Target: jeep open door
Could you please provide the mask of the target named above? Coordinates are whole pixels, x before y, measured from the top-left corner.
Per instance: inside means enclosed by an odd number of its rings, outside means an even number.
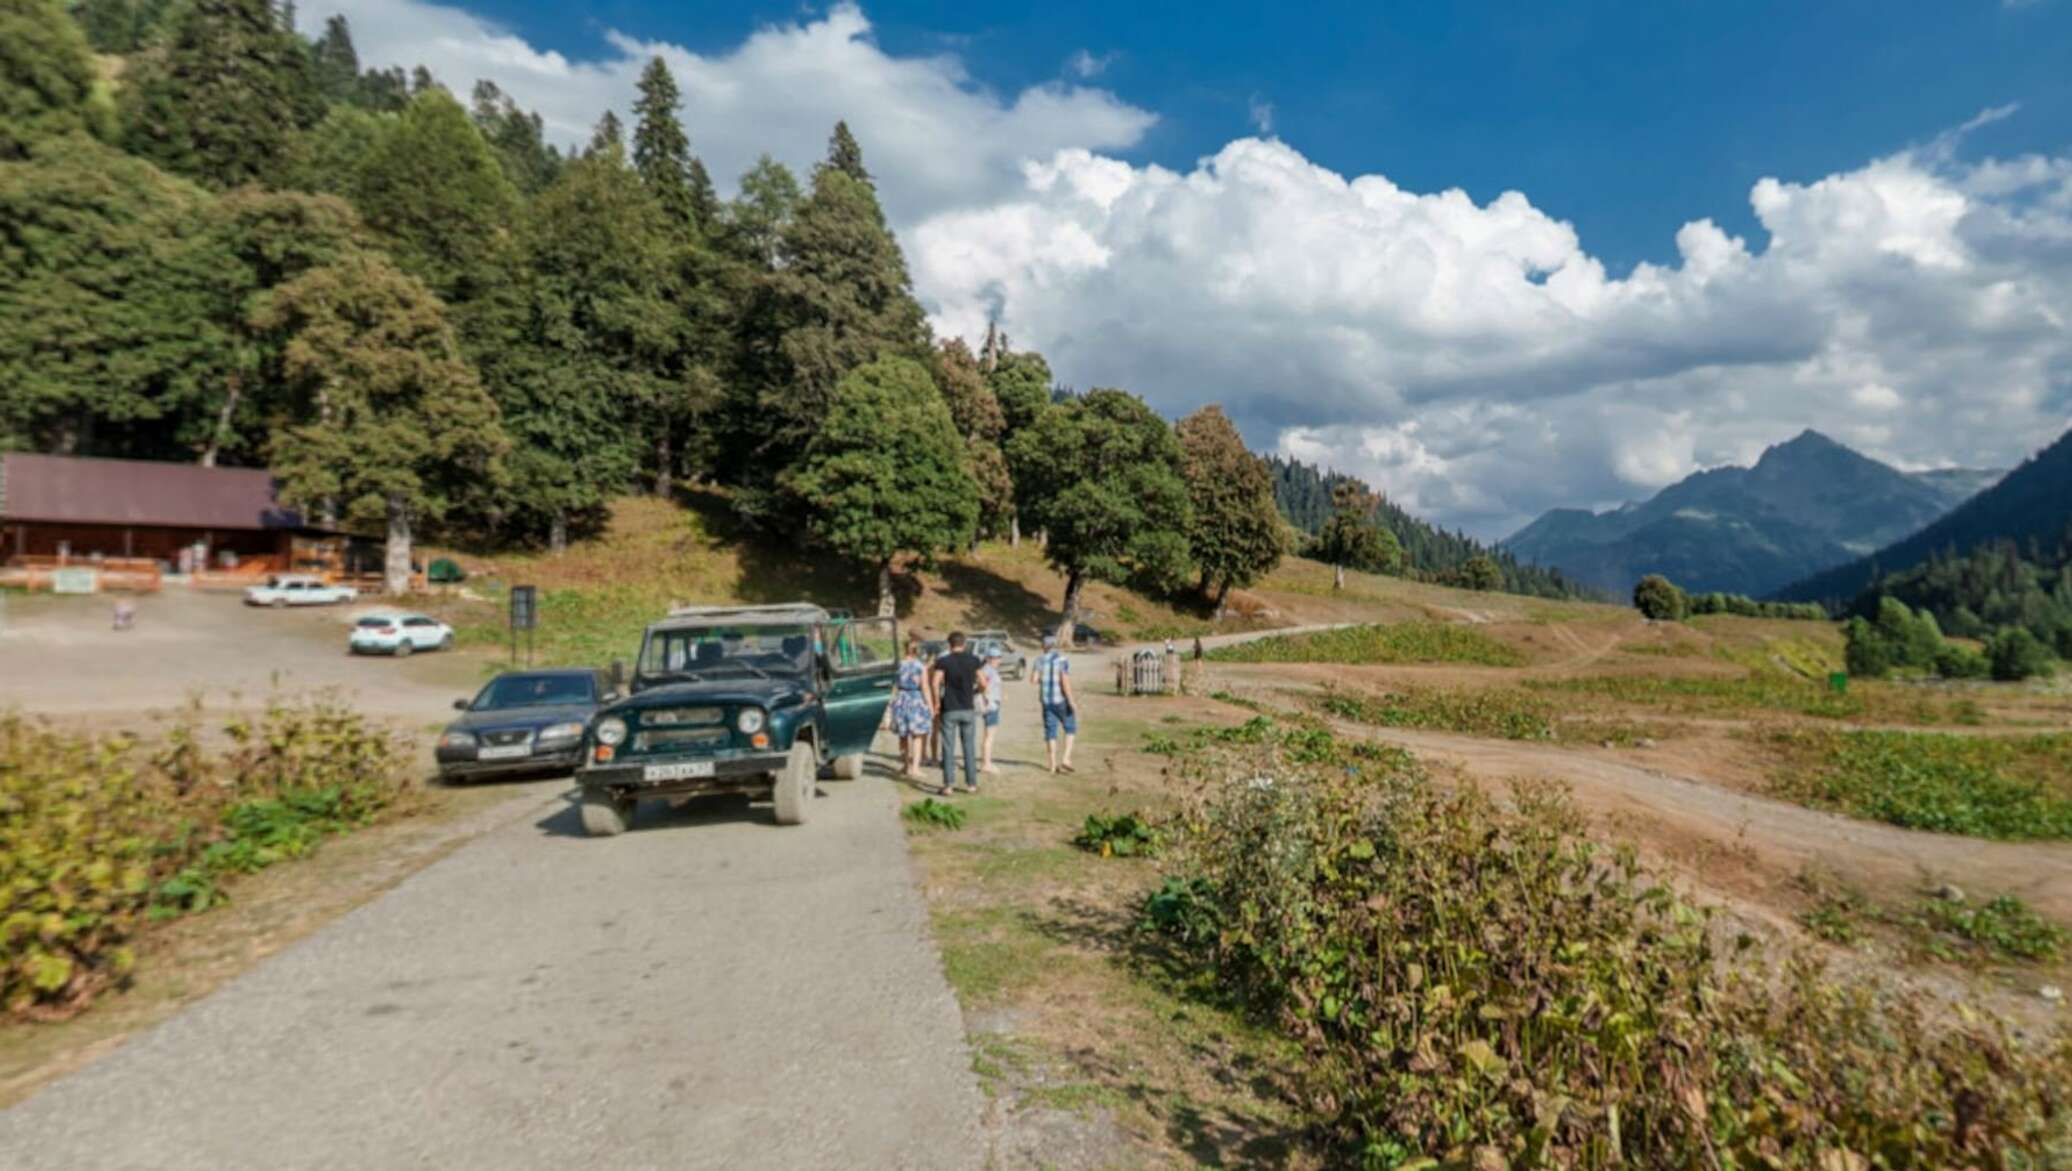
[[[827,744],[825,756],[830,760],[869,751],[891,697],[899,666],[896,623],[892,618],[843,619],[825,626],[826,656],[830,678],[824,704]]]

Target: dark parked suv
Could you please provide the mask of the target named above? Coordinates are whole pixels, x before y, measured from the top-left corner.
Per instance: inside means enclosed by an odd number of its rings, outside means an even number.
[[[583,737],[598,706],[617,697],[607,677],[588,668],[507,672],[490,681],[472,700],[456,700],[454,707],[464,713],[444,730],[435,751],[441,778],[449,781],[502,774],[573,770],[581,760]]]
[[[639,799],[740,791],[771,798],[777,823],[803,823],[823,769],[842,779],[858,779],[891,693],[897,670],[896,630],[892,619],[838,619],[816,605],[680,608],[647,628],[628,696],[600,711],[591,726],[577,778],[582,788],[582,824],[591,835],[617,835],[629,826]]]

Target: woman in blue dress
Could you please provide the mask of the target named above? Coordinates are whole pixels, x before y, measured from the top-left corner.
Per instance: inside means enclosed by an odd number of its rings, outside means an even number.
[[[906,645],[906,654],[899,666],[892,708],[893,731],[899,737],[904,777],[921,779],[920,757],[933,725],[933,707],[926,693],[927,669],[921,658],[918,640],[910,639]]]

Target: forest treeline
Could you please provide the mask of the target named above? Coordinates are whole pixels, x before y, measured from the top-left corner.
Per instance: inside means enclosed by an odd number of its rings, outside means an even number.
[[[557,150],[537,117],[485,81],[462,102],[425,70],[363,69],[342,16],[307,40],[270,0],[0,0],[0,387],[0,448],[271,467],[290,503],[325,521],[387,534],[392,586],[400,588],[413,536],[430,531],[483,544],[562,543],[601,524],[612,496],[701,481],[721,487],[743,519],[770,532],[805,535],[877,575],[881,608],[890,610],[896,564],[963,548],[982,535],[1041,530],[1046,555],[1067,578],[1067,621],[1089,578],[1199,594],[1209,606],[1268,571],[1295,542],[1277,508],[1271,472],[1214,406],[1171,424],[1125,390],[1061,391],[1043,358],[992,332],[977,346],[932,335],[858,142],[843,123],[832,127],[826,157],[802,178],[766,154],[723,200],[693,145],[675,80],[660,58],[648,64],[626,119],[607,111],[582,149]],[[1403,533],[1413,571],[1468,562],[1427,553],[1434,529],[1382,511],[1347,521],[1352,552],[1383,526]],[[1474,585],[1543,584],[1512,567],[1474,565]]]
[[[1371,519],[1393,539],[1395,553],[1391,556],[1384,549],[1377,562],[1352,567],[1401,574],[1420,580],[1545,597],[1595,597],[1597,592],[1564,576],[1558,569],[1522,563],[1500,548],[1485,545],[1459,532],[1449,532],[1406,512],[1356,478],[1276,455],[1267,456],[1278,505],[1301,535],[1302,548],[1308,549],[1325,530],[1347,485],[1369,503]],[[1493,569],[1497,585],[1488,584]]]

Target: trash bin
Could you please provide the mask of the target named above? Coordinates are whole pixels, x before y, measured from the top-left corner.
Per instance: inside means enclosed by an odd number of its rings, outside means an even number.
[[[1831,672],[1828,679],[1831,690],[1837,693],[1846,693],[1849,677],[1846,672]]]

